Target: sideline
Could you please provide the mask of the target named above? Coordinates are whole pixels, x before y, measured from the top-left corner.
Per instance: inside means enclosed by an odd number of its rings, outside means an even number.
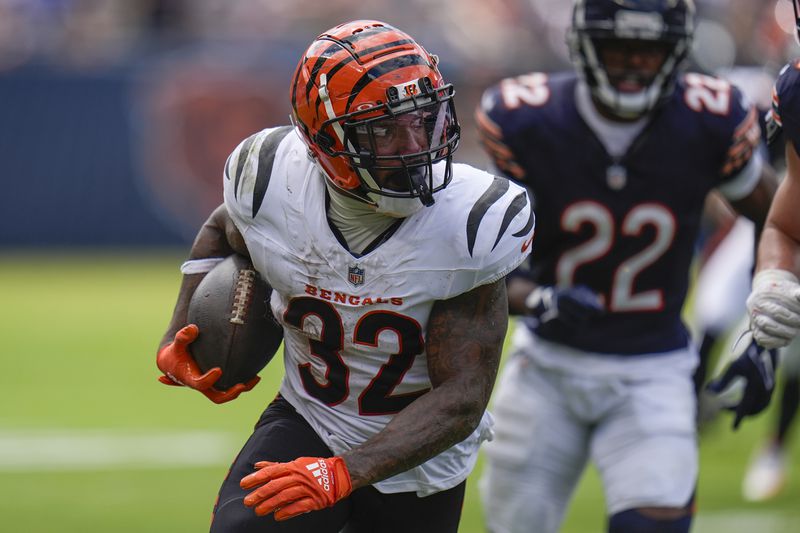
[[[112,469],[189,468],[229,464],[243,443],[231,433],[206,431],[124,430],[104,430],[100,429],[80,430],[55,429],[13,430],[0,429],[0,472],[63,471]]]

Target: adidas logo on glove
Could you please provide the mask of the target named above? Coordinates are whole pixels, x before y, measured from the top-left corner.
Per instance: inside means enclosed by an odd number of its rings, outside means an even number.
[[[305,466],[314,476],[322,487],[326,492],[330,491],[330,478],[329,471],[325,462],[321,460],[318,461]]]

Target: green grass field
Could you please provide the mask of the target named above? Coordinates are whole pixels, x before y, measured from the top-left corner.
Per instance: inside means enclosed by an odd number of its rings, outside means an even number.
[[[0,254],[0,379],[4,398],[0,412],[0,513],[3,532],[195,532],[207,530],[211,507],[227,467],[266,403],[275,395],[282,367],[276,360],[263,372],[261,385],[231,404],[216,406],[192,391],[162,386],[156,381],[155,348],[170,315],[180,278],[177,268],[182,253],[45,253]],[[768,504],[747,504],[740,497],[740,482],[747,458],[766,430],[769,415],[746,423],[738,433],[731,433],[726,419],[703,434],[701,475],[698,497],[699,514],[694,531],[704,533],[727,532],[789,533],[800,529],[800,474],[795,467],[784,493]],[[563,531],[568,533],[603,532],[603,499],[596,476],[590,470],[578,490]],[[483,531],[475,474],[469,481],[461,532],[472,533]],[[794,465],[800,465],[800,450],[794,445]]]

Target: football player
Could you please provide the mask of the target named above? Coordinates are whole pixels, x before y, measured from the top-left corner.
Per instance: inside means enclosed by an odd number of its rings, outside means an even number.
[[[781,377],[782,384],[780,397],[773,402],[779,404],[773,412],[774,418],[770,423],[766,440],[753,454],[742,481],[742,496],[746,501],[760,502],[769,500],[781,493],[786,486],[791,459],[789,444],[792,436],[792,431],[796,424],[795,420],[800,406],[800,337],[795,337],[781,352]]]
[[[785,346],[800,332],[800,284],[797,277],[800,267],[797,260],[800,255],[800,220],[796,215],[796,201],[800,200],[800,159],[797,148],[800,138],[800,60],[796,60],[782,68],[774,87],[772,106],[767,119],[768,136],[774,139],[782,129],[785,142],[786,176],[779,186],[758,246],[756,270],[747,304],[753,336],[760,345],[771,348]],[[797,33],[800,41],[800,0],[793,0]]]
[[[487,462],[481,486],[488,529],[494,533],[521,532],[551,533],[558,530],[571,495],[589,459],[597,466],[604,488],[610,533],[654,532],[682,533],[690,530],[698,463],[693,374],[698,356],[680,314],[687,291],[690,266],[705,196],[715,188],[740,212],[762,224],[775,186],[757,148],[760,132],[756,114],[737,88],[722,79],[681,70],[692,40],[694,6],[692,0],[576,0],[567,41],[578,72],[528,74],[500,82],[485,93],[476,114],[485,145],[499,169],[529,188],[538,217],[537,248],[526,272],[519,271],[509,279],[508,295],[511,312],[525,316],[514,334],[513,351],[495,392],[496,439],[486,446]],[[758,371],[764,368],[763,351],[754,345],[732,363],[717,385],[722,392],[732,383],[744,383],[744,397],[735,405],[737,421],[758,411],[768,393]]]
[[[777,191],[758,246],[756,271],[747,304],[751,330],[758,344],[769,347],[789,346],[784,376],[785,380],[777,422],[772,430],[771,440],[760,450],[748,468],[743,484],[743,495],[747,500],[760,501],[773,497],[783,488],[787,466],[785,446],[787,434],[800,404],[800,365],[797,354],[800,349],[800,286],[798,282],[798,253],[800,249],[800,223],[795,210],[800,197],[800,157],[797,150],[800,145],[800,60],[796,59],[781,70],[773,90],[771,111],[767,114],[767,129],[770,142],[784,144],[787,172]],[[796,36],[800,43],[800,0],[791,0],[794,8]]]
[[[256,384],[250,381],[220,392],[213,387],[220,368],[201,375],[189,352],[198,328],[186,324],[186,304],[202,276],[218,258],[235,252],[247,256],[273,289],[270,305],[284,329],[284,378],[277,398],[265,410],[221,486],[211,528],[212,532],[271,532],[408,531],[457,532],[467,474],[472,470],[480,443],[491,434],[491,418],[484,412],[494,381],[507,324],[508,307],[504,277],[529,255],[535,221],[526,190],[506,180],[451,161],[461,135],[453,102],[454,90],[440,75],[438,60],[407,34],[379,21],[355,21],[332,28],[314,40],[299,62],[290,86],[293,125],[265,129],[245,139],[228,158],[223,177],[224,203],[212,214],[195,239],[174,314],[157,357],[163,380],[195,388],[216,402],[230,401]]]

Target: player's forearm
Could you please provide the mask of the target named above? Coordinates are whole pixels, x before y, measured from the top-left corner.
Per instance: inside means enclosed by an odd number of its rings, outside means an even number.
[[[192,274],[190,275],[184,275],[181,284],[173,313],[168,326],[159,344],[159,349],[171,342],[174,338],[175,334],[179,329],[187,324],[187,318],[189,303],[192,295],[205,274]]]
[[[758,248],[757,270],[778,269],[787,270],[800,276],[800,261],[798,257],[800,253],[800,217],[797,217],[797,198],[800,198],[800,157],[791,142],[787,142],[786,149],[787,173],[774,196]]]
[[[505,281],[501,281],[479,288],[451,300],[435,303],[429,323],[427,347],[428,367],[433,389],[416,400],[396,415],[382,431],[359,447],[343,455],[355,488],[371,484],[419,465],[468,437],[478,426],[491,394],[499,362],[508,319]]]
[[[798,253],[800,249],[800,221],[796,215],[797,209],[795,198],[800,197],[800,169],[796,163],[790,166],[790,171],[779,187],[773,199],[767,220],[758,244],[757,259],[757,270],[780,269],[798,273]]]
[[[235,252],[241,253],[240,249],[243,247],[243,240],[230,219],[223,205],[212,213],[199,231],[190,250],[189,256],[190,260],[219,257],[225,257]],[[205,273],[197,274],[184,274],[171,319],[167,329],[159,344],[159,348],[172,341],[176,332],[187,323],[187,318],[189,303],[195,290],[204,277]]]
[[[220,205],[208,218],[198,233],[190,251],[190,259],[199,259],[211,257],[226,257],[234,252],[244,255],[248,255],[244,241],[227,212],[226,206]]]
[[[360,446],[342,455],[348,468],[354,489],[374,483],[410,469],[421,464],[468,437],[477,428],[486,406],[480,399],[467,397],[470,388],[467,383],[449,383],[420,397],[402,411],[378,434]]]
[[[780,269],[795,273],[795,275],[800,275],[800,243],[776,227],[768,224],[761,236],[758,247],[757,271],[772,269]]]

